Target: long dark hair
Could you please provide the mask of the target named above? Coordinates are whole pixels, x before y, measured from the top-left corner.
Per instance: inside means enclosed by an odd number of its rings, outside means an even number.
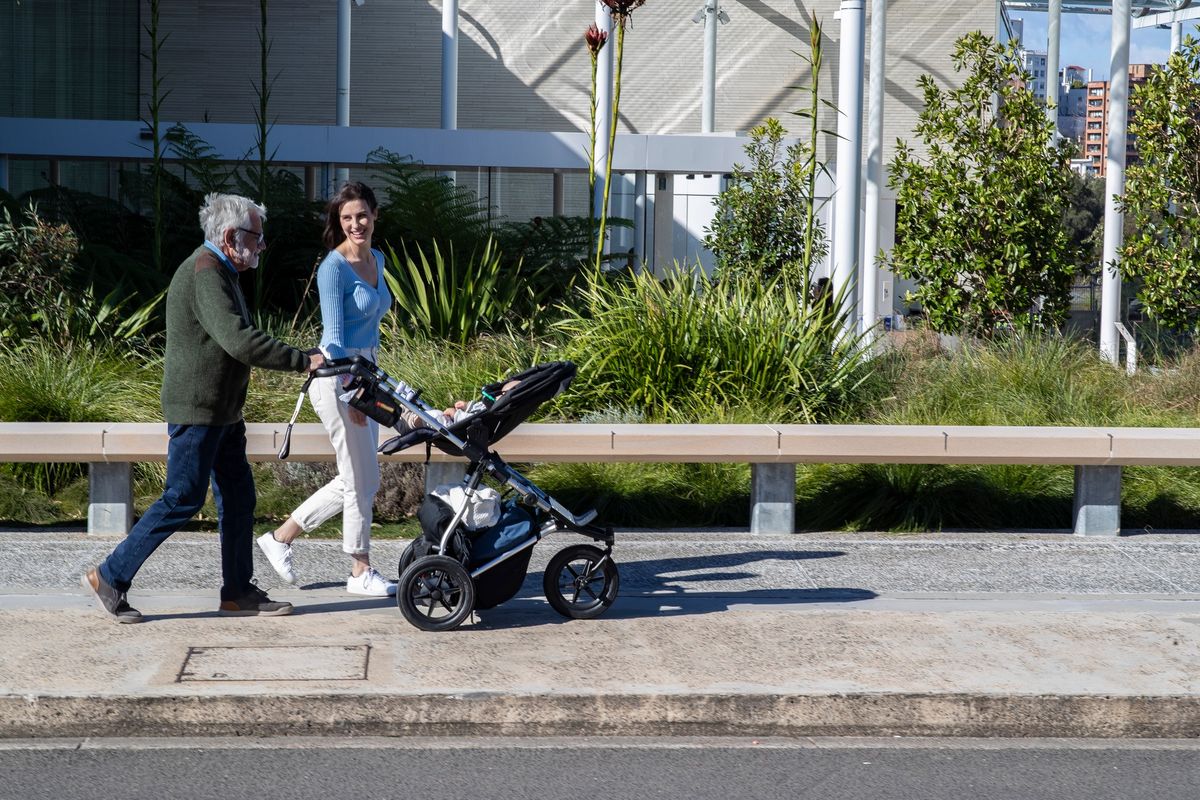
[[[378,204],[373,190],[365,184],[361,182],[354,181],[345,183],[328,201],[325,211],[325,225],[322,238],[325,246],[328,250],[333,250],[346,238],[340,223],[340,212],[343,205],[348,202],[355,200],[361,200],[365,202],[373,213],[377,211]]]

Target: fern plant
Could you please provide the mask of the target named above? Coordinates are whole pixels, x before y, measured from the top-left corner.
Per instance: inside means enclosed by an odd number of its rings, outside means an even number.
[[[432,173],[410,158],[400,156],[383,148],[377,148],[368,155],[368,164],[377,165],[383,186],[379,219],[376,224],[376,236],[392,246],[417,245],[427,251],[435,241],[444,246],[451,244],[459,251],[469,251],[484,243],[491,233],[488,209],[480,204],[479,198],[468,188],[458,186],[449,178]]]

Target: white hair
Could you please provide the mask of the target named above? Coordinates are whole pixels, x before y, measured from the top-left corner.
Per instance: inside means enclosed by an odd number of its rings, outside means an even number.
[[[222,242],[226,230],[249,227],[251,211],[256,212],[262,223],[266,221],[266,208],[243,196],[228,194],[210,193],[204,198],[204,203],[199,212],[199,220],[206,239],[219,246]]]

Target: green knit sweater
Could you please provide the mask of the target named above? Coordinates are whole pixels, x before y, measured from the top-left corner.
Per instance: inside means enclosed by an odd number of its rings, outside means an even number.
[[[177,424],[226,425],[240,421],[247,393],[251,366],[287,371],[305,372],[309,359],[305,353],[274,338],[254,327],[235,274],[206,247],[202,246],[183,262],[174,275],[167,293],[165,366],[161,397],[166,422]]]

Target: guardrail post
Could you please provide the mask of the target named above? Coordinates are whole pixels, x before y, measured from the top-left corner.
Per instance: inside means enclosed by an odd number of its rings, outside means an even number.
[[[132,464],[127,462],[90,462],[89,467],[89,486],[88,531],[89,535],[106,534],[126,535],[133,525]]]
[[[795,529],[795,494],[796,464],[766,463],[751,464],[751,514],[750,533],[755,534],[794,533]]]
[[[1092,536],[1118,536],[1120,531],[1121,480],[1122,466],[1076,466],[1074,474],[1074,491],[1073,524],[1075,535]]]

